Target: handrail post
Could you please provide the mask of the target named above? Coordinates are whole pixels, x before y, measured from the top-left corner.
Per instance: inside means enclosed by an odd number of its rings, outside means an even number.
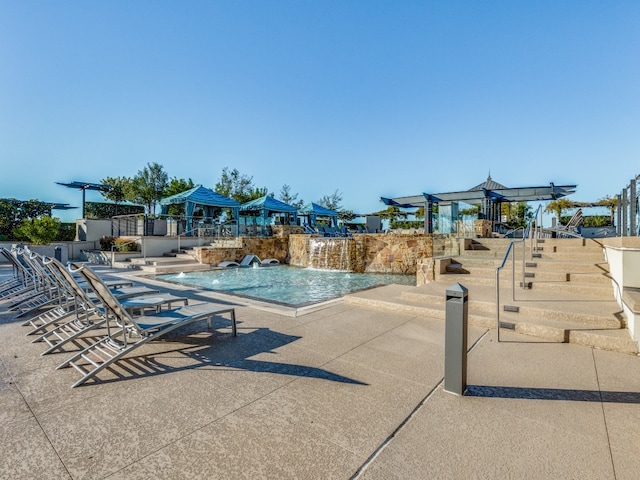
[[[526,253],[526,249],[527,251],[526,245],[526,241],[527,240],[523,239],[523,243],[522,264],[522,288],[525,289],[525,273]],[[530,228],[529,233],[530,238],[532,232]],[[530,243],[530,248],[532,244],[533,243]]]
[[[515,263],[516,259],[515,248],[512,248],[511,256],[512,258],[512,301],[515,301]]]
[[[497,313],[496,317],[497,321],[497,341],[500,342],[500,270],[499,267],[496,271],[496,303]]]

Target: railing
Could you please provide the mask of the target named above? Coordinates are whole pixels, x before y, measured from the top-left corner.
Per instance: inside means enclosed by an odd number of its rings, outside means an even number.
[[[171,215],[158,215],[150,216],[142,214],[136,214],[132,215],[121,215],[112,217],[111,224],[112,236],[116,237],[121,236],[184,236],[194,232],[199,232],[199,229],[207,229],[212,233],[207,236],[237,236],[238,232],[237,222],[233,221],[221,223],[216,218],[210,217],[191,217]]]
[[[533,217],[529,222],[523,233],[522,240],[515,240],[510,243],[503,260],[500,266],[496,268],[496,298],[497,320],[497,341],[500,342],[500,272],[505,266],[509,258],[509,255],[512,254],[512,301],[515,301],[515,244],[519,243],[523,243],[522,266],[522,280],[521,284],[523,289],[526,289],[525,276],[526,252],[526,240],[528,235],[530,238],[530,251],[531,259],[533,256],[533,248],[534,230],[539,230],[541,223],[540,219],[540,225],[536,225],[533,231],[531,227],[534,221],[538,224],[538,213],[541,217],[541,206],[540,204]]]
[[[141,249],[143,257],[146,261],[146,252],[144,236],[142,236],[135,239],[125,243],[119,243],[118,245],[112,244],[111,246],[111,250],[110,265],[112,269],[114,267],[115,259],[115,251],[120,248],[126,245],[135,244],[139,241],[141,242]]]

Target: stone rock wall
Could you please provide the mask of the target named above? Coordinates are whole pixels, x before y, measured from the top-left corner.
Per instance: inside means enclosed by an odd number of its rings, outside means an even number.
[[[224,261],[231,261],[240,262],[247,255],[252,254],[257,255],[260,259],[275,258],[282,263],[286,263],[288,259],[288,237],[240,237],[242,241],[241,247],[231,248],[222,248],[210,246],[198,247],[195,250],[198,261],[205,264],[216,265]]]
[[[326,238],[310,235],[292,235],[289,242],[290,264],[294,266],[337,269],[347,269],[354,272],[408,274],[415,274],[418,259],[433,256],[433,241],[432,236],[423,234],[355,234],[348,238]]]
[[[231,248],[201,247],[196,249],[198,260],[204,263],[215,265],[224,261],[233,261],[240,262],[245,255],[254,254],[261,258],[275,258],[284,263],[303,268],[310,267],[323,269],[344,270],[362,273],[416,274],[419,260],[435,257],[433,253],[456,255],[459,248],[454,236],[435,236],[424,234],[393,234],[356,234],[347,238],[328,238],[317,235],[295,234],[285,235],[281,237],[241,237],[242,247]],[[438,248],[438,252],[434,252],[434,238]]]

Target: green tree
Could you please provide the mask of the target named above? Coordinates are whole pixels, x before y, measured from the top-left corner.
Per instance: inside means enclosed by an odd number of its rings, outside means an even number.
[[[242,174],[236,169],[230,171],[228,167],[224,167],[220,178],[214,187],[214,191],[220,194],[234,199],[242,204],[257,198],[259,198],[268,194],[268,189],[255,187],[253,183],[253,177]]]
[[[519,202],[512,205],[510,203],[510,208],[509,221],[512,227],[522,227],[526,226],[528,222],[532,219],[533,214],[532,207],[525,202]]]
[[[605,196],[604,198],[600,199],[597,203],[601,206],[608,208],[610,213],[610,224],[613,225],[615,224],[615,214],[617,207],[618,202],[617,198],[613,198],[609,196]]]
[[[178,178],[176,177],[172,177],[169,182],[167,188],[166,188],[164,197],[167,197],[178,194],[191,189],[195,187],[195,186],[191,178],[185,179]],[[184,215],[185,209],[183,204],[173,204],[168,206],[167,214],[174,216],[179,216]]]
[[[26,219],[36,218],[44,215],[51,216],[51,205],[47,203],[32,199],[27,201],[24,201],[11,198],[0,199],[0,236],[8,238],[13,238],[13,231]]]
[[[191,189],[195,187],[195,185],[191,178],[185,179],[178,178],[174,176],[169,181],[165,191],[165,197],[171,196]]]
[[[297,208],[301,208],[303,206],[304,202],[302,199],[298,200],[298,194],[291,193],[291,187],[287,184],[282,186],[279,196],[279,199],[284,202]]]
[[[337,189],[330,195],[325,195],[319,199],[316,203],[324,207],[337,212],[342,209],[342,203],[343,197],[341,193]]]
[[[565,198],[561,198],[549,202],[545,208],[545,212],[555,213],[559,223],[562,216],[562,212],[567,209],[573,208],[574,204],[569,200]]]
[[[349,222],[356,218],[356,214],[351,210],[348,210],[344,209],[339,211],[338,212],[338,219],[344,222]]]
[[[460,209],[459,211],[459,215],[464,216],[472,216],[477,218],[479,211],[479,206],[475,205],[468,208]],[[504,205],[503,203],[503,209],[504,207],[505,203]]]
[[[130,198],[126,198],[134,203],[145,205],[148,214],[155,215],[155,209],[158,201],[164,197],[168,184],[168,176],[161,164],[155,163],[149,163],[143,169],[138,171],[132,182],[132,189]]]
[[[101,180],[101,183],[110,187],[109,190],[101,192],[102,196],[107,200],[112,201],[115,205],[115,215],[118,215],[118,205],[128,198],[133,196],[133,183],[131,179],[127,177],[107,177]]]
[[[60,231],[60,220],[56,218],[52,218],[48,216],[43,216],[39,218],[27,219],[23,220],[19,227],[14,230],[15,237],[21,240],[26,240],[33,244],[42,245],[48,244],[57,239]]]

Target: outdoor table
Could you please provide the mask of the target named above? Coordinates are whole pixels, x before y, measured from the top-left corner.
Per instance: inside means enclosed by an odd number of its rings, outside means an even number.
[[[169,309],[174,302],[183,302],[184,305],[188,305],[188,299],[185,297],[178,297],[171,294],[164,294],[157,296],[151,296],[133,297],[120,300],[121,305],[130,313],[133,314],[138,309],[141,315],[143,315],[146,309],[153,309],[157,312],[161,311],[162,305],[167,305]]]

